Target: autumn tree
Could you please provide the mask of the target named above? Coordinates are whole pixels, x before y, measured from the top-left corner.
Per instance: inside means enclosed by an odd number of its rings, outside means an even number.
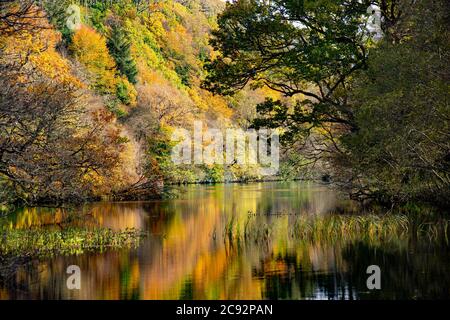
[[[45,12],[38,6],[37,6],[33,0],[2,0],[0,3],[0,35],[15,34],[24,31],[30,32],[40,30],[43,26],[39,23],[42,18],[45,17]]]
[[[114,118],[105,110],[87,111],[85,98],[86,94],[83,84],[73,75],[71,66],[56,52],[55,47],[60,40],[59,35],[49,27],[45,19],[38,21],[47,31],[37,33],[27,32],[5,36],[1,39],[5,46],[0,57],[0,64],[2,72],[0,79],[0,180],[6,183],[16,201],[31,203],[47,201],[51,202],[81,200],[107,192],[103,187],[115,170],[122,148],[123,141],[118,130],[109,124]]]
[[[95,89],[102,93],[114,93],[116,88],[116,80],[115,75],[116,71],[115,67],[116,67],[114,60],[109,54],[106,44],[106,39],[94,30],[86,26],[82,26],[73,36],[72,42],[70,48],[77,60],[84,65],[89,73],[91,78],[93,78],[93,84]]]
[[[94,30],[86,26],[82,26],[73,36],[72,41],[69,47],[74,56],[85,68],[92,86],[96,91],[102,94],[116,96],[123,104],[130,105],[134,105],[136,101],[136,91],[134,87],[125,77],[121,77],[117,74],[116,63],[108,51],[106,38],[101,35]]]
[[[159,83],[143,85],[138,86],[138,102],[136,107],[131,110],[129,114],[124,120],[132,133],[141,146],[141,168],[143,176],[141,180],[143,184],[150,187],[150,190],[155,190],[155,186],[164,181],[176,182],[190,180],[194,180],[189,177],[189,168],[184,168],[176,165],[172,162],[171,155],[171,151],[174,143],[171,139],[171,132],[174,127],[181,127],[188,128],[191,124],[194,117],[194,112],[195,108],[193,103],[185,92],[180,92],[166,80],[159,79]]]

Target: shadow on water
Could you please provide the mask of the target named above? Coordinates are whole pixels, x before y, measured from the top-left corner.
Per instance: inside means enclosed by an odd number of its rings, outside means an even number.
[[[19,266],[7,285],[0,285],[0,299],[330,299],[393,299],[450,298],[450,252],[447,239],[436,230],[419,233],[408,218],[382,218],[358,214],[353,203],[340,201],[335,193],[326,187],[297,182],[293,183],[259,183],[244,185],[191,186],[180,188],[181,198],[161,201],[117,203],[95,203],[79,209],[88,218],[71,221],[71,225],[100,226],[116,230],[131,228],[147,231],[149,235],[136,249],[111,250],[101,253],[88,252],[76,255],[56,255],[50,258],[34,259],[24,266]],[[4,228],[16,229],[55,224],[65,220],[66,211],[42,209],[24,209],[2,222]],[[81,290],[68,290],[66,286],[66,268],[70,265],[79,265],[81,270]],[[370,265],[378,265],[381,270],[381,290],[368,290],[366,269]]]

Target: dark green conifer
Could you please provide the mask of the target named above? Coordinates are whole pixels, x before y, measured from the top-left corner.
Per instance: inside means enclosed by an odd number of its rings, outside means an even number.
[[[111,32],[110,36],[107,43],[108,48],[111,55],[114,59],[120,72],[127,77],[130,82],[134,84],[137,82],[136,76],[138,72],[137,69],[136,64],[131,56],[131,43],[125,31],[121,27],[117,26],[113,26]]]

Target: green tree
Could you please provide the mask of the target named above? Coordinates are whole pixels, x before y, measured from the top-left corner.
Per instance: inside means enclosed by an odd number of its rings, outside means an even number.
[[[346,86],[350,75],[366,66],[367,54],[364,44],[364,35],[361,31],[364,15],[371,1],[319,1],[277,0],[273,1],[242,0],[227,5],[226,10],[218,18],[219,29],[213,32],[212,46],[220,52],[219,56],[207,66],[209,74],[204,83],[206,88],[218,93],[231,94],[251,83],[254,87],[266,86],[287,96],[298,96],[302,98],[291,113],[282,102],[269,100],[259,108],[263,118],[256,124],[272,127],[283,127],[290,133],[303,131],[311,124],[338,123],[353,129],[354,125],[352,113],[347,104]]]
[[[116,63],[118,70],[125,76],[126,76],[131,83],[136,84],[138,79],[136,79],[138,72],[136,65],[131,55],[131,43],[125,31],[121,27],[117,26],[113,26],[107,44],[109,51],[111,55],[114,59]]]
[[[335,175],[357,198],[374,198],[388,202],[415,200],[427,200],[446,205],[449,198],[449,102],[448,78],[449,8],[448,1],[410,1],[402,0],[380,1],[379,5],[384,18],[382,26],[385,37],[380,43],[374,43],[364,32],[365,16],[371,1],[239,0],[228,5],[218,20],[219,29],[213,33],[212,45],[219,53],[218,57],[207,65],[209,73],[204,83],[205,87],[217,93],[231,94],[248,86],[258,87],[265,86],[288,97],[299,97],[294,104],[269,99],[258,105],[259,118],[253,123],[257,127],[283,128],[284,132],[283,141],[301,144],[304,153],[311,157],[334,164]]]
[[[448,1],[425,1],[417,4],[411,16],[404,19],[398,29],[409,29],[409,36],[400,43],[385,42],[378,48],[371,51],[368,70],[357,75],[352,84],[351,102],[354,106],[356,123],[359,129],[346,135],[342,139],[346,155],[336,159],[337,166],[344,169],[340,171],[341,176],[350,167],[349,186],[357,197],[362,198],[373,197],[390,203],[421,200],[448,207],[450,196],[450,92],[448,82],[450,75],[450,30],[449,17],[450,7]]]

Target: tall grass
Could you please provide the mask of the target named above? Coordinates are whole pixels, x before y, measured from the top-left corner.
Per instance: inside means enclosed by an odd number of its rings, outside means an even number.
[[[383,216],[374,215],[356,216],[333,215],[329,216],[316,218],[300,217],[294,222],[292,233],[294,237],[306,239],[323,239],[327,240],[344,239],[363,239],[374,240],[394,238],[400,238],[408,235],[409,227],[409,219],[405,216],[397,216],[393,215]]]
[[[126,247],[136,247],[143,236],[143,233],[134,229],[127,229],[123,231],[114,231],[105,228],[93,229],[68,228],[61,230],[37,229],[17,229],[0,231],[0,255],[29,256],[48,256],[60,254],[80,254],[93,251],[102,252],[107,249],[118,249]]]
[[[352,215],[343,215],[309,216],[300,215],[289,221],[285,236],[300,240],[313,241],[323,241],[332,242],[340,240],[364,240],[372,242],[376,241],[403,240],[407,239],[412,236],[420,238],[426,238],[430,240],[435,240],[443,238],[448,242],[448,232],[450,225],[450,221],[445,219],[430,220],[422,220],[418,221],[405,215],[389,214],[384,215],[369,214],[360,216]],[[224,238],[230,241],[242,240],[263,241],[271,239],[274,234],[274,223],[265,222],[257,222],[255,217],[248,217],[243,224],[245,228],[241,228],[239,222],[232,216],[225,225],[224,232]]]

